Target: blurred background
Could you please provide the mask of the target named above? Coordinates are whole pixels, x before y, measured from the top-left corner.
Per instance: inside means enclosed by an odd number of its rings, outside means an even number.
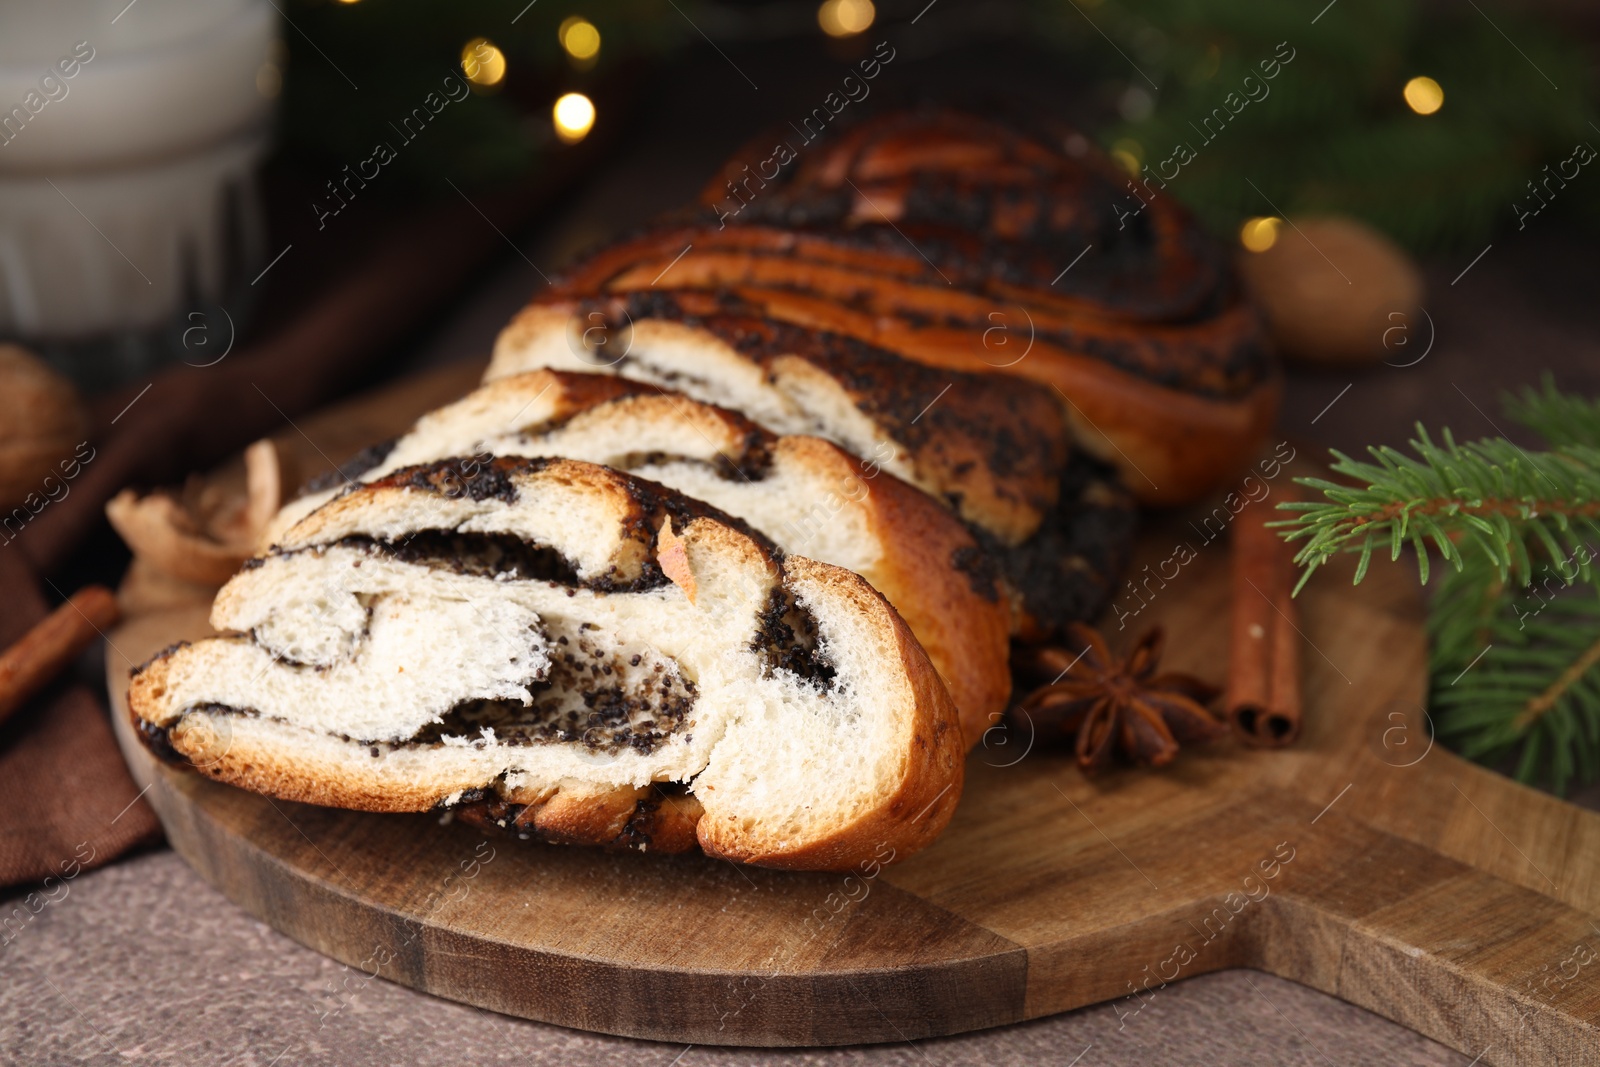
[[[420,368],[483,355],[511,313],[577,253],[692,198],[723,159],[764,137],[803,141],[808,128],[884,103],[928,100],[1067,117],[1130,172],[1129,207],[1153,188],[1186,202],[1217,238],[1231,246],[1291,365],[1283,432],[1318,445],[1402,444],[1417,419],[1487,435],[1496,392],[1554,368],[1564,388],[1600,393],[1592,294],[1600,287],[1594,164],[1600,133],[1593,74],[1600,10],[1571,0],[1532,3],[1311,0],[1263,5],[1233,0],[795,0],[737,3],[690,0],[480,0],[460,6],[408,0],[61,0],[0,6],[0,334],[67,378],[81,400],[27,432],[57,444],[89,438],[99,451],[72,492],[103,500],[124,485],[176,482],[302,414]],[[79,503],[39,514],[23,547],[40,572],[73,564],[70,580],[114,580],[126,558],[117,539]],[[0,391],[33,413],[62,390],[0,358]],[[39,481],[21,460],[0,466],[24,492]]]
[[[881,104],[922,100],[1067,118],[1129,172],[1129,210],[1154,187],[1184,202],[1233,254],[1289,365],[1279,432],[1310,458],[1406,442],[1418,420],[1468,438],[1523,432],[1501,416],[1498,394],[1552,373],[1565,392],[1600,396],[1600,111],[1595,82],[1600,6],[1580,0],[777,0],[49,0],[9,0],[0,9],[0,623],[19,625],[88,582],[118,585],[131,556],[104,519],[105,503],[125,487],[168,486],[225,464],[242,485],[241,448],[268,434],[292,441],[326,467],[346,458],[331,441],[374,441],[338,401],[415,375],[416,411],[470,384],[502,325],[576,255],[691,199],[735,152],[755,166],[774,143]],[[242,916],[166,852],[99,874],[102,896],[29,950],[89,1003],[124,1005],[138,1034],[184,1033],[196,1059],[220,1063],[219,1042],[267,1037],[229,1062],[267,1063],[286,1034],[335,1049],[340,1062],[468,1060],[505,1021],[375,982],[362,1004],[374,1026],[312,1032],[303,1004],[336,967]],[[1238,1059],[1238,1034],[1267,1034],[1279,1063],[1307,1032],[1343,1062],[1468,1063],[1360,1010],[1257,974],[1287,1017],[1245,978],[1216,975],[1166,994],[1171,1026],[1143,1029],[1129,1061]],[[105,860],[160,838],[110,740],[94,655],[78,664],[77,710],[35,717],[56,732],[36,747],[11,742],[0,781],[33,804],[17,827],[83,819]],[[1100,1024],[1085,1011],[1016,1030],[1032,1060],[1057,1057]],[[255,1019],[235,1035],[227,989]],[[555,1048],[600,1048],[604,1039],[566,1035]],[[11,991],[33,1013],[35,988],[19,981]],[[614,1044],[615,1062],[636,1062],[637,1046]],[[1600,809],[1600,784],[1571,795]]]
[[[466,6],[400,0],[60,0],[0,9],[0,335],[32,347],[90,392],[118,386],[178,360],[194,365],[285,328],[355,275],[381,269],[383,243],[434,237],[470,248],[442,249],[436,292],[443,299],[493,259],[528,251],[523,238],[570,220],[538,268],[687,198],[719,160],[759,130],[799,125],[813,110],[933,96],[974,106],[1035,109],[1069,117],[1135,175],[1157,178],[1225,240],[1270,244],[1281,216],[1342,215],[1368,223],[1421,261],[1460,265],[1497,236],[1589,238],[1600,217],[1579,146],[1599,142],[1590,63],[1600,12],[1578,2],[1433,4],[1348,0],[1262,5],[1226,0],[849,0],[719,3],[690,0],[482,0]],[[840,85],[873,50],[891,58],[878,78]],[[420,323],[433,302],[412,300],[400,314]],[[445,214],[457,229],[429,230]]]

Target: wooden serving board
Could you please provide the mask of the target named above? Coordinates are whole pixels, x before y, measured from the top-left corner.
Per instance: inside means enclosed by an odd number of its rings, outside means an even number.
[[[1262,753],[1225,741],[1157,773],[1120,772],[1086,781],[1066,755],[1032,748],[1025,731],[995,732],[969,757],[965,794],[951,826],[933,846],[907,861],[850,875],[772,872],[699,857],[617,854],[492,837],[433,816],[377,816],[277,802],[157,765],[131,737],[124,702],[126,669],[172,641],[205,633],[204,611],[178,611],[135,619],[111,635],[107,668],[122,745],[177,851],[222,893],[289,936],[365,972],[504,1013],[608,1033],[700,1044],[803,1045],[907,1040],[1000,1025],[1103,1001],[1128,1026],[1161,982],[1230,967],[1256,967],[1357,1003],[1489,1063],[1600,1064],[1600,816],[1517,785],[1432,745],[1423,706],[1426,650],[1412,576],[1379,568],[1358,588],[1339,566],[1326,568],[1302,595],[1307,726],[1296,748]],[[1168,666],[1219,680],[1227,657],[1227,553],[1221,543],[1204,547],[1137,619],[1168,626]],[[1144,535],[1139,550],[1151,562],[1169,557],[1184,528],[1176,521]]]

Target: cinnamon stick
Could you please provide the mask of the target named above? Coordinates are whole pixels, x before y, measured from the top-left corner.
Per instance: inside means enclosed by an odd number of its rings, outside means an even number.
[[[1291,595],[1294,582],[1293,548],[1265,524],[1283,516],[1266,498],[1246,506],[1232,525],[1232,611],[1229,672],[1224,708],[1236,735],[1248,744],[1260,747],[1283,747],[1299,736],[1302,722],[1298,614]]]
[[[0,723],[4,721],[82,652],[104,629],[114,625],[120,615],[114,594],[104,586],[92,585],[81,589],[32,628],[20,639],[0,654]]]

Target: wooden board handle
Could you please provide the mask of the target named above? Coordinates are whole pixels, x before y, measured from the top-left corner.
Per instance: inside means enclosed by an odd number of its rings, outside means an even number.
[[[1324,834],[1303,841],[1284,892],[1274,897],[1268,922],[1253,930],[1246,963],[1370,1009],[1489,1064],[1553,1063],[1600,1066],[1600,925],[1592,917],[1536,891],[1477,870],[1426,847],[1331,814],[1317,824]]]

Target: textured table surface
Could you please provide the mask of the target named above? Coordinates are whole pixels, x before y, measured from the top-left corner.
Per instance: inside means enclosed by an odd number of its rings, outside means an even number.
[[[1170,985],[1124,1029],[1105,1004],[998,1030],[886,1047],[781,1051],[672,1046],[587,1034],[495,1015],[436,999],[350,970],[277,934],[212,891],[170,851],[160,850],[74,880],[0,951],[0,1063],[300,1064],[710,1064],[715,1063],[1032,1064],[1468,1064],[1471,1060],[1363,1010],[1264,974],[1234,970]],[[1600,263],[1585,240],[1536,226],[1504,236],[1453,285],[1476,250],[1429,264],[1427,306],[1438,335],[1428,356],[1414,367],[1293,374],[1281,430],[1292,439],[1356,450],[1368,443],[1402,444],[1417,418],[1470,437],[1497,432],[1499,390],[1534,378],[1548,366],[1566,387],[1600,394],[1600,337],[1591,298],[1600,288]],[[542,231],[514,236],[516,251],[450,319],[396,363],[399,371],[483,353],[500,325],[551,269],[572,252],[691,194],[714,161],[738,143],[764,112],[742,100],[743,117],[686,126],[680,116],[726,90],[714,63],[662,87],[629,147]],[[789,97],[801,99],[813,86],[799,83]]]
[[[1466,1064],[1469,1059],[1360,1009],[1261,973],[1237,970],[1185,981],[1164,990],[1121,1030],[1110,1007],[1098,1006],[1000,1030],[897,1045],[816,1050],[749,1050],[661,1044],[595,1035],[517,1020],[420,994],[337,964],[281,936],[211,891],[168,850],[78,878],[59,902],[39,914],[0,961],[0,1063],[50,1064],[74,1062],[263,1066],[311,1063],[359,1067],[406,1063],[423,1067],[498,1064],[548,1065],[873,1064],[1048,1064],[1111,1065],[1266,1063],[1312,1067],[1329,1062],[1422,1065]]]

